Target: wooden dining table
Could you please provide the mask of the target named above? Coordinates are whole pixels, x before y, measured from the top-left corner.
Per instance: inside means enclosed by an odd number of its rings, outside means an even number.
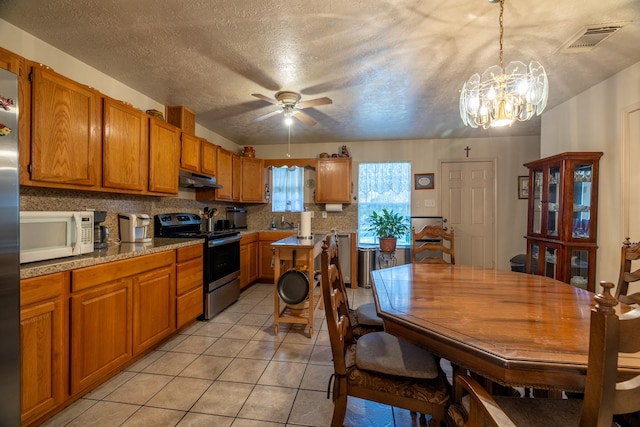
[[[407,339],[462,368],[473,372],[502,385],[551,390],[584,391],[588,355],[590,315],[594,302],[593,293],[547,277],[516,272],[457,265],[407,264],[372,272],[372,284],[376,307],[387,332]],[[622,356],[619,362],[619,371],[640,374],[640,354]],[[631,310],[628,306],[620,304],[615,308],[619,313]]]

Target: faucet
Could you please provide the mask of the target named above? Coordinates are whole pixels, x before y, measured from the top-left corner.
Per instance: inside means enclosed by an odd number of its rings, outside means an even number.
[[[285,226],[286,224],[288,227],[289,228],[294,228],[294,223],[292,222],[288,222],[285,220],[285,216],[282,216],[281,219],[281,225]]]

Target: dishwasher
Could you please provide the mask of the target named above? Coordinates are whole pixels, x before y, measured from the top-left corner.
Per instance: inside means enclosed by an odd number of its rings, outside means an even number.
[[[342,234],[338,234],[339,260],[340,266],[345,284],[351,285],[352,281],[352,265],[351,261],[352,241],[351,234],[347,233]],[[321,268],[319,255],[314,262],[314,269],[319,272]]]

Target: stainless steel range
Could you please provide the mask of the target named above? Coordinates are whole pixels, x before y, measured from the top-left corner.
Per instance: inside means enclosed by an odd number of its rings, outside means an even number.
[[[201,216],[190,213],[167,213],[154,216],[154,236],[159,237],[176,238],[193,237],[204,238],[204,260],[203,273],[204,295],[204,311],[203,318],[208,320],[238,299],[240,292],[240,240],[239,231],[228,230],[208,232],[201,231]]]

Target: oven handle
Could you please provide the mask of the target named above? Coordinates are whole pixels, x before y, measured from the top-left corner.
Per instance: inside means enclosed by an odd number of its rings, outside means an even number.
[[[210,240],[208,242],[208,247],[213,247],[231,243],[240,241],[240,236],[232,236],[232,237]]]

